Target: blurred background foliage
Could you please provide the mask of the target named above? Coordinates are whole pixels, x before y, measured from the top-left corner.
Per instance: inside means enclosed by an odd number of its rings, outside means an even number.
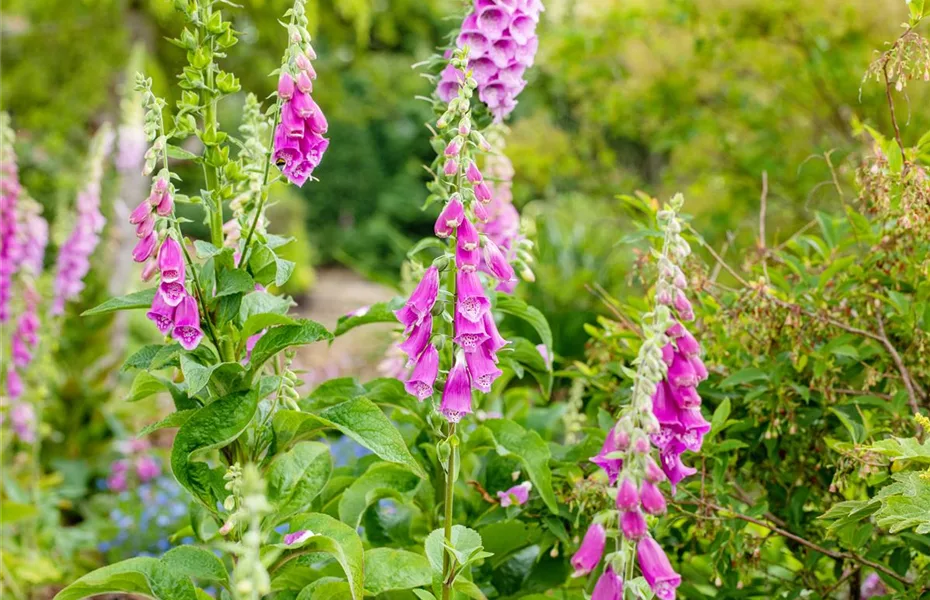
[[[630,230],[616,194],[647,188],[657,198],[684,191],[697,228],[718,248],[730,233],[743,242],[753,239],[763,170],[769,175],[769,232],[776,241],[807,221],[816,209],[838,201],[832,179],[850,187],[864,141],[853,136],[859,116],[887,119],[882,86],[860,83],[875,52],[906,17],[903,6],[856,0],[758,2],[747,0],[549,0],[540,30],[540,54],[514,116],[507,150],[516,168],[514,195],[538,235],[537,285],[519,286],[552,320],[559,354],[579,357],[586,337],[580,324],[592,321],[603,306],[584,284],[597,280],[612,294],[624,297],[631,257],[619,240]],[[319,60],[315,96],[329,118],[332,146],[317,174],[322,183],[306,186],[287,212],[292,232],[303,221],[313,247],[299,251],[304,262],[342,263],[380,281],[393,282],[410,243],[430,230],[432,214],[419,211],[425,197],[423,165],[431,156],[426,129],[429,106],[414,97],[427,94],[431,85],[411,65],[427,57],[457,24],[446,17],[461,11],[457,0],[312,0],[308,3]],[[118,120],[118,89],[134,44],[148,49],[144,71],[155,79],[156,93],[174,93],[169,84],[184,63],[181,51],[160,41],[178,30],[171,0],[8,0],[3,7],[2,106],[11,112],[20,136],[24,183],[55,218],[57,205],[71,206],[88,137],[103,120]],[[283,40],[276,20],[291,0],[241,0],[245,10],[228,11],[243,36],[238,49],[224,64],[261,97],[272,90],[273,80],[265,75],[278,65]],[[902,110],[911,131],[926,131],[928,116],[910,108],[926,104],[926,93],[915,86]],[[238,123],[238,102],[225,102],[221,118],[229,127]],[[871,122],[887,132],[889,123]]]

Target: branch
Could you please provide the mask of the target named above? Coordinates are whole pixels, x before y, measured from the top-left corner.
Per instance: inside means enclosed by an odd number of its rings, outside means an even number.
[[[909,404],[912,410],[915,414],[919,414],[919,407],[916,396],[915,388],[909,373],[897,351],[891,343],[886,334],[883,319],[880,312],[876,310],[876,314],[880,335],[880,340],[892,358],[901,376],[907,391],[909,400]]]
[[[841,560],[851,560],[881,572],[890,577],[906,585],[914,585],[913,581],[900,575],[885,565],[867,559],[853,552],[845,552],[827,549],[785,529],[771,524],[765,521],[736,512],[732,510],[707,501],[699,502],[681,502],[677,504],[701,506],[726,514],[725,516],[734,518],[766,528],[775,533],[793,541],[809,549],[834,559]],[[688,515],[700,518],[698,514],[689,512]]]

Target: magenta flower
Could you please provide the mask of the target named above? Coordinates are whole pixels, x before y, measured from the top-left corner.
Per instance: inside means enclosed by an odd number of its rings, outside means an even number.
[[[114,461],[111,465],[111,471],[107,479],[107,486],[110,491],[121,492],[128,489],[128,473],[129,467],[128,460],[122,460]]]
[[[472,397],[469,376],[463,355],[460,351],[456,357],[454,365],[450,371],[443,391],[439,412],[451,423],[457,423],[464,414],[469,414],[473,412],[471,404]]]
[[[530,491],[533,487],[531,481],[526,481],[505,491],[498,491],[497,494],[500,502],[500,506],[505,508],[514,505],[519,506],[525,504],[528,500]]]
[[[492,199],[492,195],[490,189],[484,181],[483,181],[474,186],[474,190],[476,198],[479,202],[484,203],[488,203]]]
[[[180,343],[182,347],[189,351],[194,350],[199,344],[204,334],[200,328],[200,321],[199,312],[196,300],[191,296],[185,295],[177,306],[174,318],[174,322],[173,337]]]
[[[622,577],[614,572],[612,566],[608,565],[598,580],[592,593],[591,600],[623,600],[623,581]]]
[[[606,541],[606,533],[603,526],[599,523],[593,523],[588,529],[578,550],[571,559],[571,563],[574,569],[573,577],[578,577],[586,575],[592,571],[600,561],[603,553]]]
[[[135,465],[136,473],[140,481],[144,483],[156,478],[162,472],[158,461],[154,458],[150,456],[140,456],[136,461]]]
[[[495,353],[511,343],[500,335],[493,314],[488,310],[484,315],[482,321],[483,329],[488,336],[487,344],[490,351]]]
[[[486,329],[485,322],[474,322],[464,317],[461,313],[457,311],[454,317],[454,336],[453,341],[460,346],[466,354],[476,353],[487,341],[492,340]],[[488,348],[492,353],[493,345]]]
[[[626,476],[619,486],[616,501],[617,508],[622,511],[630,511],[637,508],[640,502],[639,495],[635,484]]]
[[[871,572],[862,582],[860,589],[860,596],[863,600],[867,600],[877,596],[883,596],[888,594],[888,590],[878,574],[875,572]]]
[[[629,436],[624,432],[619,432],[615,426],[607,435],[600,451],[600,452],[589,460],[603,469],[608,475],[609,484],[612,485],[616,483],[623,464],[623,460],[619,458],[608,458],[608,455],[615,452],[626,450],[629,444]]]
[[[10,398],[15,399],[19,398],[24,393],[24,386],[21,378],[19,374],[16,370],[13,365],[9,365],[6,374],[6,388],[7,394]]]
[[[621,531],[624,537],[631,540],[637,540],[643,537],[647,532],[647,524],[643,514],[637,507],[635,509],[623,512],[620,519]]]
[[[471,381],[474,388],[486,393],[490,392],[492,384],[503,373],[497,366],[496,357],[486,346],[482,344],[473,352],[466,352],[465,356]]]
[[[458,165],[456,160],[451,158],[446,160],[443,166],[443,174],[447,177],[451,177],[455,176],[458,170]]]
[[[175,307],[168,304],[160,293],[156,293],[150,310],[146,313],[146,317],[154,322],[162,335],[168,335],[174,327],[174,323]]]
[[[179,282],[162,282],[159,287],[158,293],[167,305],[177,307],[187,295],[186,287]]]
[[[660,515],[665,513],[667,508],[664,496],[657,486],[648,480],[642,482],[640,489],[640,498],[643,510],[647,513],[653,515]]]
[[[458,297],[458,303],[456,312],[461,314],[464,318],[473,322],[479,322],[490,309],[490,302],[487,298],[477,274],[473,272],[458,271],[456,278],[456,289]]]
[[[295,83],[291,75],[285,72],[282,72],[279,77],[278,87],[277,90],[279,97],[283,100],[290,100],[293,96],[295,88]]]
[[[408,332],[415,325],[420,323],[432,309],[438,296],[439,282],[438,268],[431,266],[426,272],[404,307],[394,313],[397,318],[404,326]]]
[[[432,396],[434,383],[437,376],[439,364],[439,357],[437,349],[434,345],[430,344],[420,355],[409,378],[405,383],[405,388],[407,392],[415,397],[420,401]]]
[[[470,272],[476,271],[481,259],[481,254],[477,248],[466,248],[466,245],[462,243],[462,239],[460,236],[456,244],[455,259],[456,268],[461,271]],[[461,226],[460,230],[465,228]]]
[[[407,339],[397,346],[408,356],[408,364],[414,363],[420,355],[426,348],[429,343],[432,332],[432,316],[428,312],[425,317],[419,324],[415,325]]]
[[[646,536],[638,542],[637,547],[638,562],[644,577],[655,595],[661,600],[674,600],[676,591],[681,582],[681,577],[672,567],[665,553],[656,541],[651,536]]]
[[[170,283],[175,282],[184,283],[185,277],[185,265],[181,246],[174,238],[169,235],[163,242],[159,251],[157,261],[162,281]]]
[[[12,429],[16,436],[24,443],[31,444],[36,441],[37,431],[37,422],[34,407],[30,403],[22,401],[16,401],[12,406],[9,413]],[[11,393],[10,397],[15,398],[23,392],[20,388],[20,393],[15,396]],[[10,373],[16,373],[11,368]],[[8,380],[8,389],[10,386],[10,381]],[[17,379],[19,375],[14,375]]]
[[[471,223],[469,219],[465,218],[457,231],[457,244],[465,250],[477,250],[479,246],[479,234],[475,226]]]
[[[312,81],[316,76],[309,57],[301,52],[296,59],[297,72],[296,83],[292,74],[285,71],[280,75],[278,85],[278,94],[282,104],[280,108],[280,121],[275,132],[273,143],[273,159],[290,182],[300,187],[311,177],[314,170],[320,163],[329,143],[323,136],[328,128],[328,123],[321,109],[311,97]]]
[[[292,545],[300,543],[308,539],[314,535],[314,533],[308,530],[300,530],[293,532],[289,533],[284,536],[283,540],[286,545]]]
[[[453,157],[458,156],[461,148],[460,143],[457,139],[452,139],[446,146],[444,150],[444,155],[447,157]]]
[[[483,246],[484,250],[484,261],[490,274],[500,281],[505,282],[513,281],[515,277],[513,268],[496,243],[489,239],[487,239]]]
[[[466,176],[469,182],[476,184],[483,182],[483,177],[480,171],[474,161],[469,161],[466,171]]]
[[[157,242],[157,237],[154,232],[150,232],[148,235],[138,241],[132,252],[133,259],[137,262],[144,262],[150,258],[154,254]]]

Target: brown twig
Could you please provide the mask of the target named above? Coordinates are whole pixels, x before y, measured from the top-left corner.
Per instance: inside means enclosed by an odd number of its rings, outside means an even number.
[[[880,335],[880,340],[892,358],[900,374],[908,394],[909,404],[914,414],[919,413],[919,408],[914,385],[911,379],[910,374],[903,362],[899,354],[888,338],[885,331],[884,322],[881,314],[878,310],[876,314]]]
[[[753,517],[742,514],[710,502],[678,502],[678,504],[697,506],[702,506],[720,512],[724,512],[727,516],[766,528],[811,550],[837,560],[851,560],[860,564],[870,567],[887,575],[906,585],[914,585],[911,580],[900,575],[885,565],[867,559],[853,552],[847,552],[831,550],[808,540],[783,528]],[[694,516],[700,516],[693,513],[688,513]]]
[[[888,61],[887,56],[882,67],[882,71],[885,85],[886,98],[889,108],[890,116],[895,134],[895,138],[902,154],[902,159],[907,169],[907,162],[905,150],[901,134],[900,128],[897,121],[894,102],[887,70]]]
[[[481,484],[480,482],[473,480],[468,480],[467,483],[470,486],[476,489],[485,501],[491,504],[499,504],[498,500],[491,496],[487,491]]]

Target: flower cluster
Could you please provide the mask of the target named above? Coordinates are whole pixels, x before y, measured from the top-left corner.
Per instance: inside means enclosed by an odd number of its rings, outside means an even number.
[[[274,134],[273,159],[290,182],[301,187],[320,163],[330,141],[323,137],[329,126],[320,108],[311,97],[312,88],[316,73],[311,63],[316,57],[307,28],[307,20],[303,2],[297,2],[289,12],[292,20],[288,27],[289,45],[278,81],[278,94],[280,105],[280,119]]]
[[[527,84],[523,77],[525,70],[533,65],[538,47],[536,29],[543,7],[541,0],[475,0],[472,9],[463,21],[456,43],[458,49],[467,49],[468,59],[468,68],[476,82],[480,98],[488,107],[497,120],[502,120],[511,113],[517,103],[516,98]],[[437,93],[444,102],[450,102],[457,94],[463,74],[450,64],[442,71]]]
[[[605,470],[610,486],[616,485],[616,510],[608,519],[615,518],[627,552],[618,551],[607,558],[608,565],[597,586],[605,590],[621,589],[620,594],[610,595],[605,591],[602,598],[622,598],[623,583],[615,574],[624,572],[622,562],[631,557],[634,545],[640,570],[655,595],[662,600],[673,600],[681,579],[656,541],[649,536],[646,515],[660,515],[666,512],[666,500],[658,485],[668,479],[673,492],[678,482],[695,472],[681,463],[680,455],[687,450],[698,450],[710,426],[700,412],[700,399],[695,388],[708,374],[699,356],[701,346],[680,322],[695,318],[684,291],[688,284],[678,264],[688,256],[690,248],[680,234],[681,226],[677,214],[684,202],[679,194],[656,217],[665,234],[663,248],[658,260],[659,276],[656,288],[656,309],[644,317],[645,338],[636,361],[637,370],[629,406],[607,436],[600,452],[590,460]],[[597,544],[604,526],[595,522],[577,555],[576,575],[588,574],[600,560],[604,543]],[[659,451],[660,463],[656,463],[651,454],[654,445]]]
[[[490,189],[473,158],[474,148],[490,149],[484,137],[471,126],[470,100],[476,84],[463,78],[457,94],[436,124],[441,131],[454,122],[449,135],[436,138],[440,169],[433,189],[444,198],[444,206],[435,222],[434,231],[438,238],[453,241],[454,249],[436,261],[444,267],[454,266],[455,276],[449,282],[450,289],[442,291],[452,297],[452,340],[455,345],[451,368],[446,379],[439,410],[449,422],[456,422],[465,414],[471,413],[472,389],[489,392],[494,381],[502,372],[497,365],[497,352],[509,343],[499,334],[479,270],[502,283],[514,280],[514,272],[499,246],[488,237],[480,234],[475,223],[487,220],[486,206],[491,200]],[[404,307],[395,314],[404,327],[406,339],[398,347],[407,355],[413,370],[406,383],[406,390],[420,400],[431,396],[439,365],[439,351],[431,341],[433,334],[433,309],[441,289],[439,269],[434,265],[426,270],[420,283]],[[461,71],[465,69],[465,54],[459,51],[450,64]]]
[[[0,151],[0,322],[5,322],[10,318],[9,305],[12,294],[12,280],[18,266],[19,252],[17,241],[17,222],[16,211],[18,199],[22,191],[18,177],[18,168],[13,147],[13,133],[9,123],[9,117],[5,112],[0,117],[0,133],[3,142]]]
[[[71,234],[59,250],[55,283],[55,295],[51,310],[52,314],[59,315],[63,313],[66,302],[75,298],[84,288],[84,278],[90,270],[90,259],[100,240],[100,234],[106,221],[100,210],[101,188],[105,165],[105,159],[110,152],[114,136],[109,126],[105,124],[97,133],[92,142],[85,186],[78,195],[76,203],[76,219]]]
[[[131,480],[134,473],[138,482],[145,484],[159,476],[162,472],[159,460],[150,454],[150,444],[144,440],[133,440],[122,444],[120,450],[126,456],[111,463],[110,472],[106,480],[107,488],[114,492],[122,492],[129,489]]]
[[[189,294],[185,285],[186,271],[182,246],[169,234],[159,248],[156,262],[161,282],[156,293],[151,308],[145,315],[155,323],[159,331],[164,335],[170,335],[179,342],[182,347],[190,351],[197,347],[204,335],[200,325],[200,315],[197,300]]]

